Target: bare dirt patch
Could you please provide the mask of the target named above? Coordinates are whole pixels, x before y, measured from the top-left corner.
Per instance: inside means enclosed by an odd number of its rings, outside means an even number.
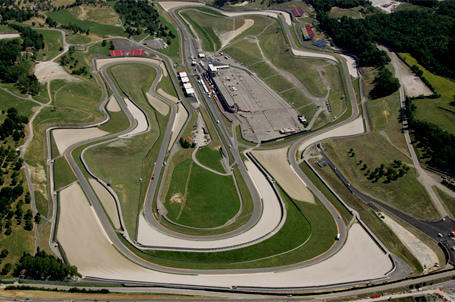
[[[314,203],[314,197],[305,184],[288,162],[287,155],[288,148],[277,149],[264,151],[253,151],[252,153],[261,164],[277,181],[290,197],[296,200]]]
[[[34,73],[40,83],[45,83],[54,80],[60,79],[71,82],[76,82],[81,80],[71,75],[64,70],[58,63],[51,61],[44,61],[46,62],[41,62],[35,65],[35,69]]]
[[[0,40],[3,39],[17,38],[21,36],[20,35],[16,33],[13,33],[9,34],[0,34]]]
[[[108,111],[113,112],[117,112],[121,111],[121,110],[120,106],[119,106],[117,101],[114,96],[111,96],[111,97],[106,107]]]
[[[180,193],[177,193],[173,194],[169,200],[172,205],[174,203],[181,204],[184,202],[183,198],[184,198],[183,194],[179,192]]]

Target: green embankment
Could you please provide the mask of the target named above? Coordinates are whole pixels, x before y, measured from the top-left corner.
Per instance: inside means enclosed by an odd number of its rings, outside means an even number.
[[[68,185],[76,180],[76,178],[70,167],[68,163],[64,157],[60,157],[54,160],[54,171],[55,189],[58,190]]]
[[[196,32],[199,37],[202,41],[204,50],[211,52],[213,52],[221,48],[221,42],[211,27],[206,26],[202,26],[196,22],[186,13],[181,13],[181,14],[191,25]]]

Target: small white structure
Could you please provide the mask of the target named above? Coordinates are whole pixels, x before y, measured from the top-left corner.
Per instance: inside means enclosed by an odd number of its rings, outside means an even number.
[[[180,78],[187,77],[187,73],[183,71],[179,71],[178,74]]]
[[[186,77],[181,77],[182,84],[183,83],[188,83],[189,82],[189,78],[185,76]]]
[[[192,88],[192,87],[191,83],[187,82],[189,83],[184,83],[183,85],[185,89],[187,89]]]
[[[205,54],[203,53],[199,53],[198,56],[200,58],[205,58]]]

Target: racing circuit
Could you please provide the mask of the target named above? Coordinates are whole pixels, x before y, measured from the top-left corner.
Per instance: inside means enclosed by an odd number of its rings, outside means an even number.
[[[70,264],[77,266],[83,281],[148,285],[215,290],[268,291],[274,292],[345,287],[356,285],[381,283],[392,278],[402,277],[401,265],[385,246],[362,221],[356,212],[343,203],[349,213],[353,214],[352,219],[345,223],[339,211],[302,170],[299,166],[307,150],[327,138],[361,135],[368,132],[368,120],[360,112],[361,101],[357,100],[350,75],[355,74],[346,56],[298,49],[290,32],[292,21],[289,13],[273,10],[231,12],[216,10],[228,17],[259,15],[278,20],[291,43],[293,56],[335,62],[342,69],[345,82],[350,115],[318,130],[298,134],[269,145],[248,145],[239,138],[234,131],[230,132],[223,120],[233,113],[225,113],[202,87],[193,75],[189,79],[196,92],[190,99],[181,92],[171,58],[131,40],[132,44],[144,48],[150,56],[141,58],[123,57],[100,59],[92,62],[95,67],[94,74],[104,81],[104,90],[113,92],[99,106],[105,117],[103,121],[92,125],[53,127],[46,132],[48,164],[53,172],[51,141],[54,140],[59,152],[69,164],[78,180],[56,192],[52,189],[53,219],[52,229],[56,231],[56,243],[50,239],[49,245],[61,247]],[[253,208],[250,217],[236,228],[222,233],[202,236],[179,232],[164,225],[161,221],[167,210],[161,197],[170,162],[179,149],[179,142],[190,122],[200,112],[194,106],[194,101],[209,114],[204,122],[212,124],[216,132],[210,134],[219,138],[220,147],[225,153],[231,169],[236,168],[250,195]],[[128,232],[122,211],[121,198],[107,180],[100,177],[88,162],[88,153],[98,147],[122,142],[151,131],[151,123],[143,108],[132,99],[125,98],[108,69],[124,63],[140,64],[153,68],[156,74],[149,91],[145,91],[151,105],[166,118],[165,128],[161,130],[159,147],[151,176],[145,180],[145,197],[138,217],[137,238]],[[170,253],[204,253],[227,252],[262,244],[280,233],[289,217],[288,205],[283,198],[284,194],[309,205],[321,204],[333,221],[337,234],[328,242],[329,248],[316,256],[282,265],[222,269],[186,268],[154,262],[153,252]],[[181,8],[200,7],[200,3],[168,1],[159,3],[178,26],[181,35],[183,52],[182,57],[185,68],[201,76],[206,71],[201,65],[192,66],[192,58],[202,52],[196,33],[192,33],[180,14]],[[111,112],[121,112],[127,116],[129,127],[119,133],[109,133],[98,128],[111,120]],[[281,108],[272,108],[287,112],[275,118],[274,123],[291,116],[295,129],[299,127],[296,112],[282,99]],[[178,96],[177,101],[156,88],[165,76],[170,78]],[[307,245],[306,240],[291,250],[270,257],[288,254]],[[262,133],[263,140],[274,139],[278,136]],[[81,149],[80,161],[74,154],[76,149]],[[52,171],[49,176],[52,188],[54,181]],[[271,131],[278,132],[280,128],[275,125]],[[260,101],[256,110],[262,109]],[[251,124],[252,129],[259,126]]]

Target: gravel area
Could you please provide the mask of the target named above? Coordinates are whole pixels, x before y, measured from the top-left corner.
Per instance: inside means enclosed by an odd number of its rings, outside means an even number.
[[[172,130],[172,132],[168,147],[168,151],[173,145],[178,135],[182,129],[188,116],[188,113],[182,104],[178,104],[178,108],[173,125]]]
[[[149,126],[147,119],[143,111],[142,111],[131,101],[127,98],[123,98],[126,104],[128,109],[137,122],[136,128],[134,129],[130,132],[124,135],[119,136],[119,137],[126,138],[134,136],[142,133],[147,131]]]
[[[111,96],[109,101],[106,107],[108,111],[113,112],[117,112],[121,111],[121,110],[120,106],[119,106],[117,101],[114,96]]]
[[[40,83],[44,83],[59,79],[76,82],[81,80],[71,75],[64,70],[62,66],[55,62],[51,61],[47,61],[45,62],[41,62],[35,65],[34,73]]]
[[[58,150],[61,156],[67,148],[76,143],[90,139],[103,136],[108,134],[108,132],[103,131],[95,127],[91,128],[77,129],[60,129],[52,130],[52,134]]]

